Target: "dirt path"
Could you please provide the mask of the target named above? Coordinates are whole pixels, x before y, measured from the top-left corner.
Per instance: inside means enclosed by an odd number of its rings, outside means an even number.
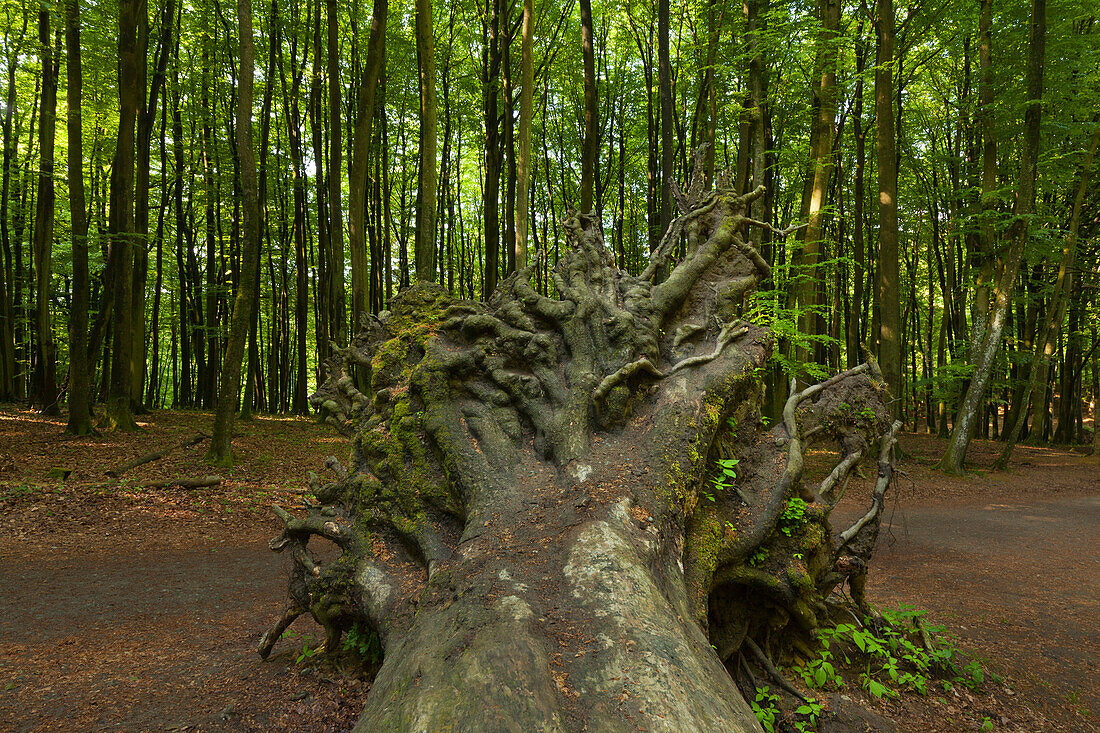
[[[130,484],[104,483],[103,469],[157,448],[176,444],[210,422],[204,413],[163,413],[139,435],[76,440],[60,437],[61,426],[25,413],[0,412],[0,515],[0,731],[348,730],[361,711],[366,683],[294,665],[306,642],[304,636],[281,642],[273,659],[262,663],[254,651],[259,635],[279,614],[287,591],[283,561],[266,548],[278,530],[266,504],[294,505],[307,467],[317,467],[334,448],[331,434],[307,421],[260,421],[244,427],[251,435],[234,443],[241,460],[222,486],[198,491],[143,490]],[[210,472],[201,464],[202,446],[133,472],[134,482]],[[76,467],[65,485],[41,479],[54,466]],[[301,633],[315,632],[303,621]]]
[[[60,423],[0,408],[0,722],[0,731],[93,731],[234,730],[346,731],[356,721],[367,683],[295,664],[307,641],[301,636],[278,643],[274,659],[262,663],[253,651],[260,632],[279,614],[286,589],[283,564],[265,548],[277,529],[265,506],[298,501],[302,475],[340,447],[327,432],[306,421],[256,421],[237,443],[241,462],[222,486],[198,491],[142,490],[130,484],[104,483],[102,469],[188,436],[210,419],[202,413],[163,413],[138,437],[112,436],[92,441],[64,440]],[[972,730],[988,709],[998,731],[1091,731],[1100,717],[1096,680],[1100,663],[1100,566],[1100,464],[1063,452],[1020,449],[1013,473],[948,481],[930,469],[940,444],[920,436],[905,436],[908,457],[869,588],[875,603],[929,608],[931,621],[945,625],[963,651],[981,656],[1005,679],[988,697],[948,695],[879,705],[906,732]],[[133,472],[136,480],[203,473],[200,447]],[[78,467],[65,485],[43,477],[57,465]],[[842,510],[852,515],[863,510],[858,487],[851,488]],[[992,459],[992,445],[979,443],[973,454],[978,469]],[[294,627],[300,635],[318,633],[305,619]]]
[[[1010,473],[950,479],[934,472],[930,465],[940,450],[939,443],[922,436],[905,436],[904,445],[911,455],[904,466],[910,480],[900,482],[896,499],[890,505],[868,589],[874,602],[890,606],[904,603],[929,610],[930,621],[944,626],[959,647],[1002,678],[1037,717],[1022,730],[1100,731],[1100,462],[1060,451],[1021,447]],[[973,466],[979,470],[991,463],[999,446],[981,440],[972,452]],[[950,699],[944,707],[945,716],[964,710],[958,699]],[[1006,713],[1008,730],[1022,723]],[[855,513],[855,501],[845,507],[849,516]]]

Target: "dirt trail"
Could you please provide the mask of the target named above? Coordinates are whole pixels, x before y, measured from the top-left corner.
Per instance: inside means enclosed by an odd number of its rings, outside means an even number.
[[[892,607],[904,603],[929,610],[929,619],[957,638],[957,646],[1001,676],[1039,716],[1042,730],[1091,731],[1100,729],[1100,462],[1061,451],[1021,447],[1010,472],[950,480],[934,471],[931,465],[941,449],[937,440],[909,435],[902,442],[909,455],[903,467],[908,476],[897,485],[898,494],[889,506],[868,586],[872,601]],[[971,455],[972,466],[980,471],[992,462],[1000,445],[978,440]],[[844,508],[851,518],[857,504],[853,499]]]
[[[119,484],[103,485],[102,469],[188,436],[210,418],[202,413],[161,413],[139,439],[118,435],[83,443],[61,437],[62,424],[0,408],[0,731],[349,730],[362,706],[367,683],[293,664],[303,649],[303,636],[279,642],[274,659],[261,663],[254,651],[259,633],[279,614],[286,587],[282,561],[265,549],[278,527],[265,508],[270,502],[294,503],[305,471],[339,448],[327,432],[305,421],[257,421],[237,446],[243,461],[221,487],[196,491],[145,491]],[[1091,731],[1100,719],[1097,680],[1100,663],[1100,463],[1062,452],[1020,448],[1012,473],[947,480],[929,468],[941,445],[923,436],[905,436],[908,457],[870,583],[872,601],[892,605],[904,603],[930,609],[930,618],[957,636],[960,649],[985,657],[1016,693],[985,699],[997,708],[994,731]],[[974,700],[946,695],[939,699],[904,700],[880,706],[906,732],[975,730]],[[204,472],[199,448],[134,472],[137,480]],[[57,464],[80,466],[65,486],[42,479]],[[971,454],[978,469],[993,459],[994,445],[978,442]],[[852,487],[841,511],[853,515],[863,510],[860,490]],[[299,635],[319,633],[304,619],[293,627]]]

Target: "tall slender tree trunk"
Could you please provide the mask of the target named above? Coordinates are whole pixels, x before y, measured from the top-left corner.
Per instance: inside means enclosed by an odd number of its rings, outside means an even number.
[[[670,37],[669,0],[658,0],[657,14],[658,54],[658,79],[660,106],[660,175],[658,183],[659,195],[659,231],[663,233],[667,230],[672,218],[671,192],[670,183],[673,172],[674,153],[673,124],[673,107],[670,52],[669,45]]]
[[[342,183],[342,127],[341,84],[339,68],[339,24],[337,0],[326,0],[327,12],[327,65],[329,100],[329,167],[328,171],[329,247],[330,322],[331,326],[330,337],[340,346],[346,345],[347,324],[345,297]]]
[[[528,238],[530,222],[528,209],[530,204],[531,171],[531,138],[533,122],[533,91],[534,79],[533,56],[534,0],[523,0],[523,11],[521,31],[521,80],[519,122],[519,146],[517,166],[517,197],[515,211],[515,224],[516,228],[514,262],[518,270],[527,267]]]
[[[327,163],[324,144],[324,82],[323,77],[324,47],[322,41],[321,25],[322,0],[315,0],[311,7],[313,12],[312,22],[307,21],[307,25],[313,28],[313,54],[309,98],[312,156],[314,164],[315,198],[317,210],[317,234],[314,311],[315,315],[315,332],[317,347],[317,376],[322,379],[325,369],[325,357],[330,353],[331,323],[329,318],[331,294],[329,258],[330,222],[327,201],[327,189],[324,176]]]
[[[271,250],[270,229],[267,216],[268,190],[267,162],[269,155],[273,96],[275,83],[277,48],[281,43],[278,0],[271,0],[270,11],[270,37],[268,43],[268,59],[260,118],[260,151],[257,178],[257,226],[260,243],[255,249],[253,261],[242,259],[242,267],[255,269],[257,296],[252,298],[247,345],[247,364],[244,394],[241,404],[240,419],[251,420],[253,408],[274,411],[275,407],[264,404],[264,390],[259,327],[261,279],[262,243],[266,236],[268,243],[268,261],[271,266]],[[273,270],[269,266],[270,276],[269,284],[272,301],[277,301],[279,297]],[[270,354],[274,355],[278,344],[273,340],[269,347]],[[268,378],[274,383],[276,378],[275,370],[269,370]],[[277,332],[272,322],[272,333]]]
[[[591,0],[580,0],[582,60],[584,80],[584,135],[581,154],[582,170],[579,197],[579,209],[581,213],[589,213],[593,211],[594,186],[597,177],[599,136],[599,119],[594,52]],[[664,4],[667,17],[667,0],[661,0]],[[666,37],[665,42],[666,52],[668,42]]]
[[[66,431],[77,436],[93,433],[91,405],[90,365],[87,351],[89,298],[88,245],[88,225],[84,187],[81,108],[82,98],[82,81],[80,27],[80,0],[69,0],[66,4],[67,126],[68,155],[67,173],[72,234],[72,302],[70,310],[69,337],[70,364],[69,369],[69,413]]]
[[[13,130],[13,117],[16,100],[16,75],[20,54],[13,51],[22,47],[28,24],[29,13],[24,10],[21,30],[16,38],[11,39],[13,52],[8,55],[6,68],[7,78],[3,124],[3,158],[2,183],[0,187],[0,247],[2,247],[3,265],[0,269],[0,400],[10,400],[16,398],[16,372],[17,368],[15,332],[15,316],[13,291],[18,289],[12,267],[11,234],[9,224],[9,207],[11,188],[11,168],[14,162],[17,148],[16,137]]]
[[[483,118],[485,130],[485,181],[483,189],[484,262],[482,298],[487,301],[496,287],[499,273],[499,201],[500,161],[498,107],[497,101],[500,63],[499,37],[500,33],[499,0],[486,0],[486,34],[483,55]]]
[[[348,237],[351,254],[353,290],[352,299],[352,322],[357,326],[361,313],[373,311],[369,301],[370,285],[369,260],[366,249],[368,224],[367,213],[369,155],[373,131],[373,121],[375,114],[375,99],[385,53],[386,29],[388,13],[388,0],[374,0],[371,27],[366,57],[358,85],[356,101],[356,114],[349,171],[349,194]]]
[[[865,343],[865,320],[862,316],[865,297],[864,287],[867,258],[865,240],[865,218],[864,214],[865,194],[866,149],[865,132],[863,125],[864,87],[863,75],[867,52],[861,20],[856,35],[855,63],[857,78],[854,93],[854,108],[852,118],[855,149],[855,164],[852,201],[853,212],[852,229],[853,242],[852,293],[854,319],[848,326],[847,351],[849,369],[861,361],[861,349]]]
[[[50,303],[52,291],[52,255],[54,224],[55,188],[53,179],[56,115],[58,63],[54,56],[54,40],[50,28],[50,11],[43,5],[39,13],[39,50],[41,62],[42,88],[40,99],[39,134],[39,168],[33,246],[36,285],[35,330],[38,363],[35,375],[35,400],[47,415],[59,414],[56,372],[56,356],[50,314]]]
[[[206,460],[216,465],[229,466],[233,463],[231,440],[240,390],[241,371],[253,300],[257,294],[257,269],[246,265],[258,259],[260,243],[260,221],[257,168],[252,143],[252,120],[254,53],[251,0],[238,0],[239,55],[238,95],[236,103],[235,141],[241,172],[242,212],[243,216],[241,261],[246,264],[241,270],[224,357],[212,435]]]
[[[143,90],[138,89],[139,67],[143,62],[139,33],[140,19],[147,11],[146,0],[119,0],[119,122],[118,135],[110,182],[110,216],[108,225],[114,262],[109,265],[113,305],[111,309],[112,339],[109,388],[105,414],[100,426],[110,430],[137,430],[131,407],[133,253],[135,156],[135,127]]]
[[[414,256],[417,280],[434,282],[437,278],[435,240],[437,204],[437,111],[435,73],[435,56],[431,0],[415,0],[415,26],[420,102],[420,127],[417,206]]]
[[[944,455],[939,464],[947,473],[962,474],[967,450],[973,430],[982,411],[981,407],[1001,344],[1003,332],[1010,308],[1017,275],[1029,233],[1029,220],[1034,207],[1035,188],[1040,137],[1046,22],[1045,0],[1033,0],[1027,73],[1027,105],[1024,117],[1024,133],[1015,213],[1016,221],[1008,233],[1009,247],[1000,268],[1000,274],[993,289],[989,318],[979,349],[974,372],[959,411]]]
[[[977,363],[980,357],[980,348],[989,319],[990,291],[994,273],[994,236],[992,219],[997,205],[995,193],[998,186],[997,135],[993,111],[994,89],[992,62],[992,0],[981,0],[979,20],[979,104],[976,120],[982,143],[982,170],[979,226],[976,234],[970,237],[972,264],[974,275],[970,355],[972,362]]]
[[[895,18],[892,0],[877,0],[878,51],[875,76],[876,144],[878,178],[879,242],[876,266],[876,299],[879,310],[878,350],[880,366],[888,384],[897,411],[902,393],[901,323],[899,296],[900,288],[898,239],[897,172],[897,142],[893,110],[893,93]]]

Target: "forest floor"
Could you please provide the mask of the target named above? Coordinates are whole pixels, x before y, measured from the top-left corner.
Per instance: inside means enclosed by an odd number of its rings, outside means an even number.
[[[326,455],[344,455],[345,440],[305,419],[261,418],[239,425],[234,445],[239,462],[216,488],[145,488],[145,483],[214,473],[202,463],[205,441],[111,479],[104,472],[146,453],[180,444],[211,425],[210,413],[161,411],[145,419],[141,433],[76,439],[63,435],[64,421],[5,406],[0,413],[0,731],[349,730],[362,707],[369,682],[335,671],[311,656],[319,629],[302,619],[265,663],[254,652],[259,634],[279,615],[286,597],[285,561],[270,554],[266,544],[280,529],[267,508],[271,503],[298,504],[308,470],[317,470]],[[927,436],[904,435],[903,472],[892,497],[869,585],[871,600],[886,607],[904,603],[929,609],[928,623],[942,625],[964,655],[981,660],[990,674],[980,693],[957,687],[951,692],[875,703],[850,690],[845,696],[894,721],[898,731],[977,731],[986,720],[998,731],[1100,731],[1100,462],[1064,451],[1020,447],[1007,473],[987,473],[999,445],[977,440],[970,453],[974,476],[950,480],[932,469],[943,443]],[[858,515],[866,499],[853,486],[838,512],[842,518]],[[65,480],[48,477],[55,468],[70,471]]]

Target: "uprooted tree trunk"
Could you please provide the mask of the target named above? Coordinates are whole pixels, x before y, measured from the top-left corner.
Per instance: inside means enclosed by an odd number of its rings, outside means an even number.
[[[534,293],[524,269],[502,282],[489,304],[454,300],[436,285],[421,284],[403,293],[379,319],[371,318],[326,372],[332,376],[312,399],[329,421],[353,439],[350,467],[327,460],[336,480],[325,484],[311,474],[313,494],[301,516],[276,508],[286,527],[271,548],[292,553],[291,605],[259,645],[263,657],[298,614],[309,613],[326,628],[328,649],[336,649],[343,633],[376,634],[385,653],[357,731],[507,730],[756,731],[760,728],[730,675],[748,640],[773,659],[830,620],[826,598],[847,581],[858,604],[892,469],[894,435],[883,382],[872,363],[792,394],[780,423],[769,429],[759,415],[764,368],[772,342],[768,331],[736,319],[744,297],[769,268],[740,232],[760,224],[745,214],[763,188],[744,196],[699,190],[677,195],[681,209],[649,268],[638,278],[616,269],[595,218],[577,214],[565,222],[572,247],[553,274],[558,300]],[[862,460],[879,460],[872,507],[856,525],[835,537],[827,515]],[[822,483],[803,482],[804,454],[810,441],[832,443],[841,457]],[[340,558],[323,564],[306,544],[314,536],[338,545]],[[688,253],[662,283],[652,281],[682,240]],[[351,375],[360,369],[369,374],[369,393],[358,392]]]

